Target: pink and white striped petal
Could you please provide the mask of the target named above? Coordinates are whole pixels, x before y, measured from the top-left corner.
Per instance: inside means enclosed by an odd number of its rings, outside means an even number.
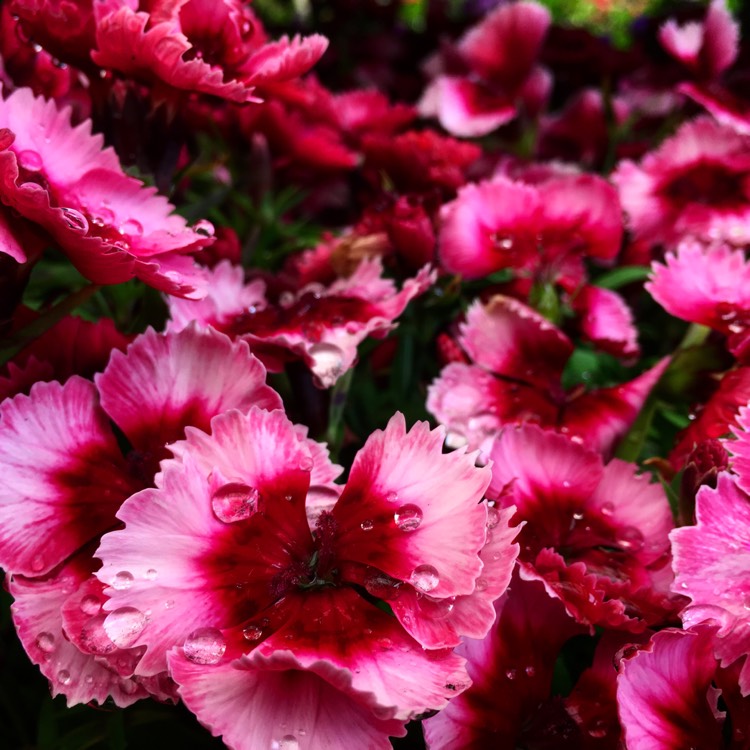
[[[290,651],[277,651],[267,657],[256,652],[233,661],[210,666],[192,663],[177,648],[169,656],[170,669],[180,686],[180,695],[184,703],[215,736],[220,736],[231,750],[255,750],[259,748],[275,748],[279,750],[313,750],[324,747],[328,750],[388,750],[391,746],[387,736],[404,736],[403,721],[390,718],[388,709],[379,705],[372,693],[356,690],[353,686],[350,672],[323,660],[304,667]]]
[[[479,503],[490,480],[490,469],[475,467],[475,456],[459,451],[443,455],[444,430],[440,428],[431,431],[427,423],[418,423],[407,433],[403,415],[397,413],[384,430],[373,433],[356,456],[346,485],[332,513],[337,526],[337,548],[340,558],[372,566],[399,580],[409,582],[419,591],[440,598],[472,593],[482,570],[479,551],[485,546],[487,507]]]
[[[30,396],[21,395],[0,404],[0,460],[4,468],[0,488],[0,565],[10,572],[36,576],[46,573],[115,523],[115,513],[123,501],[141,487],[129,473],[105,414],[100,407],[94,385],[74,375],[63,387],[58,383],[39,383],[32,388]]]
[[[102,705],[110,696],[121,708],[149,695],[147,691],[132,679],[118,675],[115,671],[98,662],[93,655],[84,653],[69,641],[63,630],[62,608],[68,598],[90,577],[90,562],[80,557],[73,559],[47,577],[33,579],[16,576],[11,579],[9,589],[15,600],[12,609],[14,623],[20,639],[32,662],[39,665],[42,672],[50,681],[53,696],[61,694],[66,696],[68,706],[96,702]]]

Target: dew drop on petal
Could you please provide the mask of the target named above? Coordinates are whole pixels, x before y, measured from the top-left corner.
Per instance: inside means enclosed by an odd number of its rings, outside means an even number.
[[[384,600],[392,600],[398,598],[400,591],[401,582],[379,571],[372,571],[364,580],[365,589],[374,597]]]
[[[143,234],[143,227],[141,223],[135,219],[130,218],[124,221],[122,225],[117,229],[120,234],[131,236],[139,236]]]
[[[149,569],[144,572],[144,577],[147,581],[148,580],[152,581],[156,579],[158,574],[156,569],[152,568]]]
[[[85,595],[80,602],[80,608],[83,613],[92,616],[98,614],[101,609],[101,601],[97,596],[91,595]]]
[[[85,216],[79,211],[75,209],[67,207],[61,209],[67,225],[67,226],[82,233],[86,233],[89,228],[89,223]]]
[[[256,488],[240,483],[228,483],[218,488],[212,495],[211,504],[215,516],[224,523],[231,523],[245,520],[256,512],[260,494]]]
[[[220,631],[216,628],[207,627],[196,630],[189,634],[184,643],[183,650],[185,657],[193,663],[209,665],[218,663],[226,650],[226,643]]]
[[[146,617],[144,613],[134,607],[126,606],[109,613],[104,621],[104,629],[111,641],[120,648],[129,648],[141,633],[146,624]]]
[[[69,685],[71,682],[71,675],[68,670],[62,669],[57,674],[57,678],[60,683],[65,686]]]
[[[411,573],[410,580],[413,586],[420,592],[427,593],[435,589],[439,583],[439,578],[438,571],[431,565],[424,564],[416,567]]]
[[[367,520],[362,521],[360,525],[360,528],[364,531],[371,531],[374,527],[374,522],[369,519],[365,519]]]
[[[45,565],[45,558],[41,555],[35,555],[31,561],[31,567],[34,572],[40,572],[44,569]]]
[[[125,571],[120,571],[113,577],[112,586],[117,590],[126,590],[130,588],[134,580],[132,573]]]
[[[164,603],[164,608],[167,609],[171,609],[173,608],[175,604],[174,600],[170,599],[166,599]]]
[[[517,670],[512,668],[507,670],[506,669],[505,675],[508,680],[512,681],[516,679],[517,675]]]
[[[317,378],[325,388],[333,386],[342,373],[344,368],[344,354],[340,347],[334,344],[322,342],[313,344],[309,350],[309,354],[312,360],[312,369]]]
[[[43,163],[40,154],[32,150],[24,150],[17,154],[17,159],[20,166],[29,171],[37,171],[41,170]]]
[[[215,232],[215,228],[213,224],[204,219],[200,220],[194,225],[193,230],[198,234],[205,237],[213,237]]]
[[[616,536],[616,543],[624,550],[635,553],[641,550],[644,544],[644,538],[642,533],[635,527],[625,527],[618,532]]]
[[[300,460],[298,467],[301,471],[309,472],[313,470],[314,464],[313,459],[309,456],[303,456]]]
[[[536,670],[534,666],[530,665],[525,668],[525,673],[528,677],[532,677],[536,674]]]
[[[397,502],[398,498],[398,494],[395,492],[391,491],[386,494],[386,500],[391,503]]]
[[[288,734],[278,740],[274,740],[271,746],[271,750],[299,750],[299,743],[297,739],[294,735]]]
[[[611,516],[614,512],[614,505],[610,502],[604,502],[601,507],[601,513],[606,516]]]
[[[243,629],[242,633],[245,640],[252,642],[258,641],[262,637],[263,633],[263,629],[257,625],[250,625]]]
[[[467,445],[468,441],[467,437],[461,433],[454,430],[450,430],[446,433],[445,442],[446,447],[453,449],[457,449]]]
[[[488,529],[492,529],[496,527],[500,520],[500,514],[498,510],[493,507],[489,507],[487,513],[487,518],[486,525]]]
[[[484,578],[479,578],[476,580],[475,591],[480,592],[485,591],[488,587],[488,581]]]
[[[104,627],[104,623],[108,613],[103,612],[93,617],[92,617],[82,626],[79,637],[81,646],[86,652],[101,655],[105,655],[115,651],[117,647],[111,640]]]
[[[422,509],[413,504],[405,504],[398,509],[394,514],[394,521],[397,527],[402,531],[408,533],[417,530],[421,524],[423,517]]]
[[[423,616],[429,619],[436,620],[442,620],[448,618],[454,609],[455,605],[455,597],[449,597],[444,599],[440,599],[418,594],[417,597],[417,606]]]
[[[45,653],[50,653],[54,651],[56,646],[54,635],[48,632],[42,632],[37,636],[36,643],[39,649]]]

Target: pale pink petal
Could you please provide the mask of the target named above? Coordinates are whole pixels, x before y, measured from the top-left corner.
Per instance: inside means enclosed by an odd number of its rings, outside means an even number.
[[[717,708],[718,691],[712,690],[711,683],[717,665],[712,653],[712,631],[708,629],[695,632],[665,630],[653,636],[650,646],[628,659],[622,660],[617,681],[617,698],[628,750],[683,750],[688,747],[717,748],[723,746],[721,727],[723,718]]]
[[[145,689],[132,679],[123,677],[97,662],[93,656],[80,651],[64,634],[61,609],[66,599],[89,577],[89,565],[77,557],[48,577],[32,579],[15,576],[10,582],[9,589],[15,600],[12,606],[13,619],[20,639],[32,662],[39,665],[42,672],[50,681],[53,696],[62,694],[66,696],[68,706],[95,702],[102,704],[111,696],[118,706],[124,707],[148,695]]]
[[[232,408],[248,411],[252,406],[267,409],[277,409],[283,405],[278,394],[265,384],[266,371],[258,359],[251,354],[246,342],[234,342],[217,331],[190,326],[179,333],[158,334],[150,329],[131,344],[126,353],[114,352],[106,369],[94,379],[100,392],[102,407],[124,433],[134,448],[144,454],[152,454],[152,463],[165,456],[165,445],[183,437],[186,426],[208,429],[212,417]]]
[[[466,313],[466,321],[460,325],[459,343],[475,363],[498,375],[534,384],[543,387],[558,386],[563,369],[573,350],[570,340],[557,328],[533,309],[510,297],[496,295],[485,304],[475,300]]]
[[[298,77],[308,71],[322,56],[328,46],[328,40],[322,35],[315,34],[306,37],[296,36],[291,39],[284,37],[274,42],[265,44],[242,65],[242,77],[248,84],[255,85],[284,81]]]
[[[39,383],[32,388],[30,396],[20,395],[0,405],[0,461],[4,467],[0,488],[0,563],[9,572],[38,575],[48,572],[83,545],[114,524],[116,511],[124,499],[138,489],[138,484],[130,475],[104,412],[100,408],[94,385],[78,377],[72,377],[63,387],[58,383]]]
[[[637,341],[637,330],[634,323],[632,312],[620,295],[613,291],[587,284],[572,300],[573,309],[580,317],[579,323],[583,337],[601,350],[626,359],[636,358],[641,353]]]
[[[438,598],[472,593],[482,569],[478,553],[485,545],[487,509],[479,503],[489,482],[490,470],[475,466],[475,457],[461,452],[442,454],[444,435],[443,429],[430,430],[427,423],[418,423],[407,433],[403,415],[399,413],[390,420],[385,430],[373,433],[354,459],[347,483],[333,511],[338,530],[337,549],[341,558],[373,566],[396,579],[412,583],[419,590]]]
[[[254,750],[261,748],[312,750],[323,748],[330,750],[388,750],[391,746],[387,736],[404,736],[403,722],[390,718],[371,693],[359,691],[352,687],[351,673],[322,660],[305,668],[289,651],[278,651],[268,657],[255,653],[237,660],[212,666],[195,664],[175,650],[169,657],[171,671],[180,686],[180,695],[185,704],[215,736],[220,736],[231,750]]]
[[[725,666],[750,653],[750,615],[746,604],[750,602],[750,590],[748,586],[746,572],[750,559],[750,498],[737,486],[736,479],[723,472],[719,475],[716,489],[701,487],[696,498],[697,525],[679,528],[671,532],[674,559],[673,566],[676,574],[674,590],[691,598],[693,606],[684,610],[683,619],[689,626],[705,620],[715,620],[721,627],[714,640],[714,652]],[[750,666],[746,660],[740,676],[740,685],[744,694],[750,693]]]
[[[724,442],[724,448],[730,452],[732,456],[731,466],[733,471],[737,474],[737,485],[746,492],[750,491],[750,408],[745,406],[739,409],[735,425],[732,430],[733,434],[733,439]]]
[[[678,247],[676,253],[667,253],[664,264],[653,263],[651,279],[645,287],[658,303],[676,317],[710,327],[725,333],[732,333],[736,325],[743,325],[750,316],[750,267],[742,250],[723,245],[703,246],[700,242],[684,241]]]
[[[704,32],[703,59],[706,70],[709,76],[717,76],[731,66],[737,57],[739,49],[740,31],[740,25],[727,10],[725,0],[712,0],[706,15],[704,23]]]

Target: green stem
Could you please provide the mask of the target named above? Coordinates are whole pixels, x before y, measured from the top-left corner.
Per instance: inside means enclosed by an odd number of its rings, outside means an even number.
[[[0,350],[0,365],[5,364],[27,345],[50,329],[65,317],[88,300],[101,286],[90,284],[73,292],[67,297],[46,311],[29,324],[6,339]]]
[[[343,417],[348,395],[353,378],[354,368],[350,368],[338,380],[331,390],[328,425],[326,432],[326,440],[332,460],[336,461],[343,441],[344,427]]]
[[[709,327],[695,323],[692,323],[688,328],[682,340],[677,347],[677,351],[702,345],[711,332]]]

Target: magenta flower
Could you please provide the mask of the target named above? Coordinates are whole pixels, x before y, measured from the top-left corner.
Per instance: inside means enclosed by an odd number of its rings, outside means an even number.
[[[351,276],[338,279],[326,287],[312,282],[295,292],[284,293],[277,304],[269,304],[265,299],[263,282],[257,280],[244,285],[242,269],[221,262],[211,273],[209,293],[206,298],[198,302],[170,300],[171,327],[179,330],[193,320],[204,326],[209,325],[230,335],[248,341],[270,370],[278,372],[285,360],[298,357],[305,361],[321,387],[330,387],[355,363],[359,343],[369,336],[382,337],[395,327],[394,319],[402,313],[411,299],[425,291],[434,279],[434,273],[426,266],[397,291],[392,281],[382,277],[382,264],[379,258],[363,260]]]
[[[534,185],[515,181],[502,176],[461,188],[456,199],[442,207],[438,254],[444,270],[470,279],[477,279],[504,268],[539,273],[543,270],[546,280],[568,275],[581,280],[586,276],[581,262],[584,256],[605,262],[612,261],[619,251],[622,237],[622,220],[616,190],[601,178],[586,173],[549,176]]]
[[[680,602],[669,597],[669,532],[673,527],[672,513],[662,487],[635,473],[636,467],[616,458],[604,465],[599,454],[560,436],[530,425],[505,429],[488,450],[492,465],[492,482],[487,494],[502,507],[516,506],[516,522],[526,522],[519,535],[519,566],[522,579],[543,581],[549,594],[560,599],[571,616],[585,625],[599,624],[639,632],[648,624],[660,623],[676,612]]]
[[[243,342],[233,343],[220,333],[190,329],[178,334],[160,335],[150,331],[138,338],[125,353],[115,352],[104,372],[95,377],[96,385],[75,375],[65,383],[37,383],[29,396],[21,395],[0,404],[0,459],[5,468],[0,497],[0,564],[10,575],[16,625],[28,654],[53,684],[53,692],[67,695],[69,703],[103,701],[110,693],[122,706],[143,695],[144,682],[131,680],[134,656],[127,638],[117,636],[116,625],[125,625],[127,613],[104,624],[102,585],[90,577],[96,567],[92,555],[99,536],[116,525],[115,514],[126,497],[149,484],[168,443],[183,436],[186,424],[207,427],[213,415],[232,407],[248,409],[250,405],[279,407],[280,397],[264,383],[265,370]],[[133,449],[124,456],[109,422],[113,421]]]
[[[116,284],[135,277],[167,293],[194,297],[202,295],[203,274],[186,254],[209,244],[213,230],[206,222],[190,229],[183,218],[172,213],[174,207],[153,189],[124,174],[113,149],[102,148],[103,138],[92,134],[90,120],[73,128],[70,109],[59,110],[53,102],[34,97],[29,89],[19,89],[0,102],[0,131],[9,135],[0,144],[0,201],[30,222],[44,228],[82,274],[97,284]]]
[[[750,163],[750,137],[739,134],[707,117],[702,117],[683,124],[672,137],[666,140],[654,151],[645,156],[640,165],[628,160],[621,162],[612,177],[619,190],[622,204],[635,237],[651,244],[675,245],[684,239],[692,238],[707,242],[725,242],[740,246],[750,241],[750,210],[748,206]]]
[[[355,458],[346,486],[309,506],[310,471],[314,463],[308,447],[282,412],[251,411],[248,415],[233,411],[213,419],[211,436],[190,429],[186,440],[173,446],[177,460],[164,462],[155,488],[134,495],[118,513],[126,528],[105,536],[97,554],[105,562],[98,574],[111,598],[105,609],[149,612],[131,645],[146,648],[135,674],[149,676],[169,668],[188,707],[232,748],[267,747],[287,734],[304,734],[313,747],[327,739],[330,748],[387,747],[386,733],[401,734],[402,722],[427,710],[440,709],[469,683],[462,662],[451,650],[461,635],[484,636],[495,618],[492,603],[507,587],[517,550],[508,521],[511,511],[496,511],[480,501],[490,478],[488,469],[476,467],[471,453],[442,454],[443,434],[420,423],[407,433],[403,417],[396,415],[384,431],[373,434]],[[395,618],[374,605],[379,600],[391,604]],[[339,711],[335,717],[327,706],[329,700]]]
[[[549,10],[536,2],[518,2],[500,6],[467,32],[457,44],[454,52],[444,67],[440,60],[438,73],[423,95],[419,108],[422,116],[435,116],[447,131],[456,136],[469,137],[485,135],[516,117],[521,102],[531,111],[538,110],[546,98],[551,87],[551,75],[536,62],[550,22]]]
[[[449,431],[449,439],[455,444],[468,443],[471,448],[477,448],[499,431],[503,425],[529,422],[561,432],[606,454],[610,454],[619,439],[626,433],[668,363],[664,360],[632,381],[622,385],[583,392],[565,392],[561,384],[563,369],[573,350],[573,345],[566,335],[535,311],[513,298],[496,295],[484,306],[478,300],[467,310],[466,321],[459,326],[458,342],[469,358],[470,363],[454,362],[446,366],[428,390],[427,408]]]

